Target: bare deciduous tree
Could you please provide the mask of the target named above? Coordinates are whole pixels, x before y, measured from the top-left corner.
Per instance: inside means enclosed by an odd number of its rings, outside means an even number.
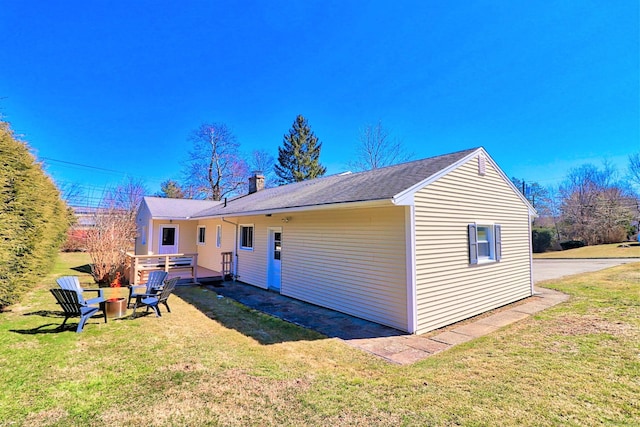
[[[629,156],[629,168],[628,168],[630,180],[639,187],[640,185],[640,152]]]
[[[276,176],[274,170],[275,162],[275,158],[265,150],[254,150],[251,154],[249,163],[252,171],[262,171],[265,177],[265,187],[268,188],[276,186],[277,182]]]
[[[414,154],[406,150],[401,140],[392,137],[380,121],[375,125],[368,124],[360,131],[359,142],[356,150],[355,160],[349,163],[350,167],[357,171],[369,170],[392,165],[410,160]]]
[[[124,274],[126,258],[126,253],[133,248],[137,231],[135,220],[138,207],[146,192],[144,185],[139,181],[129,179],[128,181],[105,192],[101,206],[96,211],[94,215],[94,226],[87,231],[86,246],[92,261],[92,275],[97,283],[110,283],[118,273]]]
[[[189,158],[185,172],[187,184],[196,194],[198,198],[203,198],[213,200],[220,200],[226,196],[236,194],[247,187],[248,168],[246,163],[239,155],[239,146],[233,134],[225,124],[219,123],[204,123],[191,134],[190,140],[193,144],[193,148],[189,153]]]
[[[629,193],[622,184],[617,181],[615,169],[606,162],[602,170],[592,165],[584,165],[571,171],[565,182],[560,188],[560,192],[562,199],[561,208],[563,220],[563,229],[568,237],[572,239],[583,240],[588,244],[615,243],[626,239],[632,217]]]

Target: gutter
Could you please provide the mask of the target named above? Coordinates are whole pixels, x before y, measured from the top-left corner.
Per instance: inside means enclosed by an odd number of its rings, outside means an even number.
[[[199,215],[191,217],[193,219],[207,219],[224,218],[224,216],[240,217],[247,216],[251,216],[271,214],[285,214],[309,211],[316,211],[334,209],[348,209],[372,207],[393,206],[394,204],[391,199],[377,199],[379,200],[349,202],[331,203],[319,205],[315,205],[294,207],[282,207],[270,209],[265,209],[250,211],[234,211],[204,215]]]

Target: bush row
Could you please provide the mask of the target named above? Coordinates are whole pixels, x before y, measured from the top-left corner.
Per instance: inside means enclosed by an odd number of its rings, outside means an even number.
[[[61,245],[66,237],[66,233],[72,217],[69,209],[61,199],[58,189],[36,161],[26,143],[16,139],[7,122],[0,121],[0,310],[16,302],[29,289],[39,276],[43,276],[51,271]]]

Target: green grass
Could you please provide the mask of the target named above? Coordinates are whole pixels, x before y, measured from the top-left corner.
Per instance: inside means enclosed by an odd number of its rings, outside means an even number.
[[[600,258],[640,258],[640,246],[637,242],[621,243],[590,246],[562,251],[556,251],[539,254],[532,254],[535,259],[577,259]],[[626,245],[626,247],[621,247],[621,245]]]
[[[253,426],[360,425],[364,426],[465,425],[472,426],[517,425],[637,425],[640,418],[640,358],[640,291],[640,265],[636,263],[545,284],[572,295],[569,301],[477,340],[458,346],[410,366],[395,366],[334,339],[330,339],[240,306],[229,299],[218,299],[213,292],[197,288],[180,288],[170,300],[172,312],[159,319],[152,316],[110,321],[106,325],[97,320],[90,321],[82,334],[54,330],[62,321],[48,289],[55,283],[52,275],[9,312],[0,313],[0,426],[88,426],[190,425]],[[56,267],[56,275],[75,273],[67,268],[87,264],[82,254],[66,254]]]

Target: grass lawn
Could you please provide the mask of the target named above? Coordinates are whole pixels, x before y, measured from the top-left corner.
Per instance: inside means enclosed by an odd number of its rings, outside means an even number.
[[[213,291],[182,286],[169,300],[173,312],[158,319],[151,315],[109,321],[91,320],[80,335],[73,332],[74,322],[62,333],[55,329],[63,320],[48,289],[53,286],[55,276],[48,277],[19,303],[0,315],[0,426],[139,426],[143,425],[300,426],[388,426],[461,425],[478,426],[637,425],[640,418],[640,264],[635,263],[546,284],[573,296],[569,301],[483,337],[408,366],[393,365],[342,343],[245,308],[228,299],[217,299]],[[85,254],[63,254],[54,274],[80,274],[68,269],[88,263]]]
[[[629,247],[619,247],[623,244],[608,244],[603,245],[587,246],[579,248],[561,251],[556,251],[539,254],[532,254],[535,259],[563,259],[606,258],[640,258],[640,245],[636,242],[629,242],[624,244]]]

